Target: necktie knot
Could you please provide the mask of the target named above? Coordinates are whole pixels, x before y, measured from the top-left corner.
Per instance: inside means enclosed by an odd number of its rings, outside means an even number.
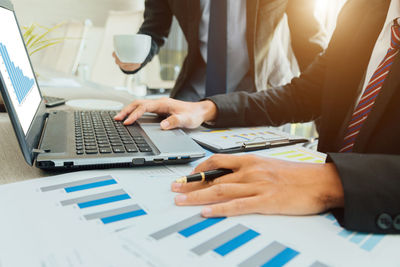
[[[391,48],[396,50],[400,49],[400,27],[398,21],[400,19],[396,19],[394,22],[394,24],[391,28]]]

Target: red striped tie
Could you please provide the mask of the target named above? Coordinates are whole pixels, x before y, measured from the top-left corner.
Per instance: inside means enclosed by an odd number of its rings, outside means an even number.
[[[352,152],[354,145],[356,139],[373,106],[378,95],[383,86],[385,80],[389,72],[395,58],[399,51],[400,45],[400,27],[396,19],[393,26],[391,28],[391,44],[386,55],[374,73],[360,99],[360,101],[354,111],[348,126],[342,146],[339,152]]]

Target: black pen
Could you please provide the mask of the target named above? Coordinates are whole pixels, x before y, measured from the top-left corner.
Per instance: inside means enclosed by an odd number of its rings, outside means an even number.
[[[215,169],[217,170],[212,170],[204,172],[202,172],[186,176],[180,178],[175,181],[177,183],[181,183],[200,182],[209,182],[214,180],[215,179],[228,174],[233,173],[233,171],[228,169]]]

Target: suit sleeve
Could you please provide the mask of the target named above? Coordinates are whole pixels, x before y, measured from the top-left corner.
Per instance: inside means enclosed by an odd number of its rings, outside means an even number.
[[[285,86],[262,91],[256,93],[238,92],[225,95],[218,95],[207,98],[216,104],[218,112],[218,116],[214,124],[215,127],[252,126],[262,125],[277,126],[287,123],[302,122],[306,122],[314,120],[320,116],[321,110],[322,90],[326,67],[326,55],[322,53],[315,61],[299,78],[294,78],[291,83]]]
[[[400,233],[400,156],[396,155],[358,154],[356,153],[329,153],[328,162],[333,162],[336,167],[343,185],[345,197],[345,208],[333,211],[342,226],[348,229],[365,232],[382,233]]]
[[[322,29],[320,24],[314,16],[315,0],[289,0],[286,10],[291,37],[292,48],[298,62],[301,71],[303,71],[311,64],[318,54],[322,52],[324,43],[328,38]]]
[[[172,22],[173,15],[167,0],[146,0],[145,3],[144,21],[138,32],[140,34],[144,34],[148,35],[152,37],[152,41],[151,48],[149,54],[146,59],[142,64],[141,68],[135,71],[131,72],[122,71],[127,74],[134,74],[137,72],[153,59],[152,58],[159,52],[161,46],[163,46],[169,34]]]

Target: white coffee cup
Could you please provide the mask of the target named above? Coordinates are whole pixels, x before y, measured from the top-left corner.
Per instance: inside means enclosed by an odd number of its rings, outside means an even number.
[[[144,62],[148,55],[150,51],[151,47],[151,36],[142,34],[136,34],[132,35],[114,35],[114,46],[115,52],[120,61],[124,63],[138,63],[140,64]]]

